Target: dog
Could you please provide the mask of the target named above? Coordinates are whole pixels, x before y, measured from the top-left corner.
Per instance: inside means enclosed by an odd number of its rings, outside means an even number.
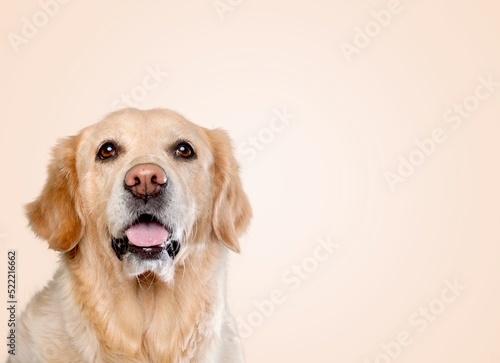
[[[240,252],[238,239],[247,228],[251,218],[251,207],[243,188],[230,140],[226,132],[219,129],[211,130],[195,125],[174,111],[163,109],[144,110],[124,109],[111,114],[99,122],[82,130],[78,135],[61,140],[54,149],[46,183],[40,196],[25,208],[30,226],[37,236],[47,241],[50,248],[60,252],[61,262],[51,282],[31,300],[20,318],[17,334],[17,352],[7,362],[40,363],[74,363],[78,362],[107,363],[163,363],[237,363],[245,361],[235,325],[226,305],[226,262],[229,251]]]

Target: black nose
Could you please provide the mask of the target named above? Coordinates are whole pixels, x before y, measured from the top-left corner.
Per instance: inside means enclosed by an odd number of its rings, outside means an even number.
[[[148,200],[147,199],[158,195],[163,187],[167,184],[167,177],[165,171],[159,166],[155,164],[138,164],[130,169],[126,174],[124,180],[125,188],[129,190],[135,197]]]

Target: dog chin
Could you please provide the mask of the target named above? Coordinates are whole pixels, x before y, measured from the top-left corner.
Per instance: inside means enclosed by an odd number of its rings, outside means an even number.
[[[136,278],[143,274],[147,275],[152,273],[161,280],[166,283],[172,283],[173,281],[175,269],[174,266],[174,260],[169,258],[159,259],[142,259],[130,253],[124,256],[123,262],[125,267],[125,270],[129,277]]]

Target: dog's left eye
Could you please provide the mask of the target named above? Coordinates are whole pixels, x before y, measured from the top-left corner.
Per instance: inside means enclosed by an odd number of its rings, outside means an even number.
[[[182,158],[189,159],[196,155],[191,145],[183,142],[184,143],[180,143],[176,146],[175,155]]]
[[[114,143],[108,142],[104,144],[100,147],[100,148],[97,155],[99,159],[104,160],[111,158],[117,155],[117,148]]]

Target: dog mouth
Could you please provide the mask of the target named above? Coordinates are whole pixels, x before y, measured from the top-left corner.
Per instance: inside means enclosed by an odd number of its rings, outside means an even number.
[[[152,215],[148,214],[142,214],[124,230],[124,238],[112,238],[112,245],[117,257],[121,260],[122,256],[129,252],[142,259],[160,259],[165,258],[167,254],[170,258],[174,259],[178,253],[180,248],[179,242],[172,239],[172,232],[170,228],[162,223]]]

